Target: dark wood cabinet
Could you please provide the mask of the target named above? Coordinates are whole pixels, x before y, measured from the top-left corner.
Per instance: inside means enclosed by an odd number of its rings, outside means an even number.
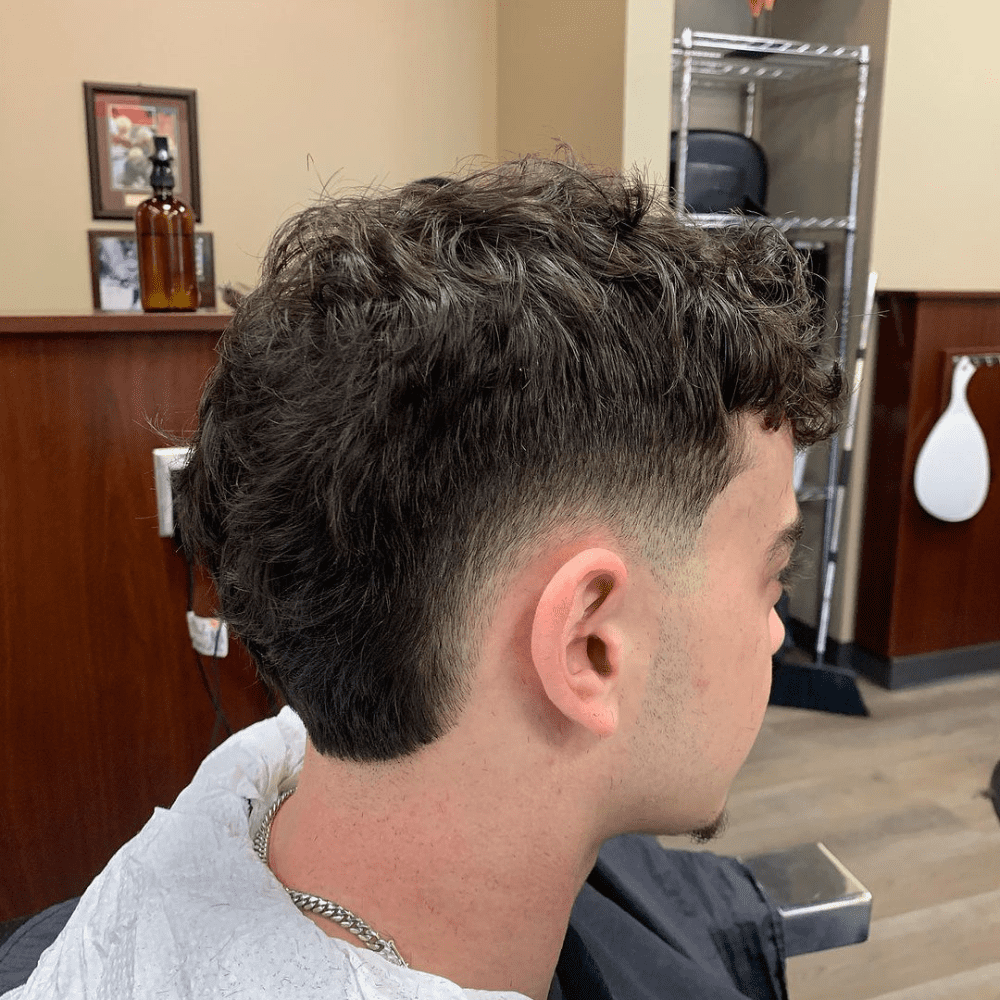
[[[950,391],[953,354],[1000,352],[1000,294],[884,292],[878,296],[879,324],[863,541],[854,642],[873,655],[878,680],[894,687],[977,670],[1000,669],[1000,419],[1000,366],[981,367],[969,384],[968,399],[987,439],[993,472],[990,492],[982,510],[970,520],[956,524],[939,521],[920,508],[913,487],[913,471],[921,447],[945,407]]]
[[[215,719],[186,630],[187,568],[171,541],[158,536],[151,451],[165,443],[154,427],[179,433],[192,429],[201,387],[214,362],[216,343],[227,321],[223,314],[0,317],[0,757],[4,775],[0,789],[3,859],[0,869],[0,920],[24,915],[81,891],[119,846],[141,827],[156,806],[168,806],[210,748]],[[266,715],[268,701],[244,651],[237,646],[218,666],[222,705],[234,728]],[[199,587],[197,611],[210,611],[210,596]]]

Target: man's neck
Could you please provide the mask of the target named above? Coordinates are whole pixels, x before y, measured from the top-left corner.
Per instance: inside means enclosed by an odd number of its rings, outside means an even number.
[[[270,862],[276,876],[288,887],[318,895],[348,908],[396,946],[411,967],[446,977],[466,988],[515,991],[544,1000],[551,981],[574,900],[596,858],[600,839],[592,835],[582,797],[568,788],[561,794],[534,801],[531,795],[497,795],[497,788],[509,788],[513,775],[485,774],[473,755],[455,753],[443,745],[400,764],[370,767],[322,758],[309,748],[297,792],[279,810],[272,828]],[[326,933],[358,944],[357,940],[329,920],[312,918]]]

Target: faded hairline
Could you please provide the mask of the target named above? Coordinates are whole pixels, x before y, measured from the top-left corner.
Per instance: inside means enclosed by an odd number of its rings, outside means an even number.
[[[765,426],[763,414],[730,414],[730,432],[727,442],[728,457],[715,490],[704,505],[694,510],[682,509],[675,499],[665,498],[658,504],[642,498],[627,511],[612,512],[599,502],[569,506],[565,495],[530,517],[507,518],[500,533],[493,524],[493,538],[469,543],[476,564],[466,563],[458,614],[440,623],[443,642],[456,667],[457,695],[448,724],[456,725],[470,693],[483,640],[504,591],[518,574],[546,552],[597,535],[609,536],[629,558],[645,565],[665,586],[673,575],[682,573],[701,541],[705,518],[713,501],[750,465],[752,455],[748,445],[747,421],[754,420]]]

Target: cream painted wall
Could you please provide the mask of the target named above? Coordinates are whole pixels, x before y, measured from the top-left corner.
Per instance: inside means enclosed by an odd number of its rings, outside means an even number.
[[[216,279],[255,283],[259,257],[278,221],[313,198],[326,185],[394,183],[449,169],[469,154],[496,156],[496,0],[283,0],[177,0],[166,7],[165,27],[154,31],[152,11],[125,0],[36,0],[5,4],[0,17],[0,125],[4,165],[0,199],[0,312],[88,312],[92,309],[86,229],[129,226],[91,219],[82,89],[83,80],[195,88],[198,93],[203,219],[200,227],[215,234]]]
[[[889,19],[883,115],[872,255],[882,288],[899,290],[1000,291],[996,231],[988,219],[1000,189],[1000,75],[995,42],[1000,32],[1000,6],[993,0],[969,0],[953,8],[942,8],[928,0],[894,0]]]
[[[498,28],[497,145],[500,158],[529,153],[551,153],[559,141],[568,142],[579,156],[593,163],[619,168],[622,161],[622,123],[626,0],[498,0]]]
[[[503,157],[531,152],[551,153],[558,141],[568,142],[583,159],[612,168],[637,165],[653,175],[665,176],[669,157],[670,58],[674,15],[674,0],[498,0],[498,154]]]
[[[670,120],[666,110],[670,108],[672,76],[671,69],[674,17],[674,0],[628,0],[626,11],[622,164],[626,167],[635,166],[644,170],[649,177],[665,181],[668,176],[669,162]]]

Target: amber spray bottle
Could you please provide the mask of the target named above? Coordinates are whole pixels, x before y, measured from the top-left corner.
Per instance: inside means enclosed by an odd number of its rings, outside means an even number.
[[[153,194],[136,208],[135,221],[137,233],[141,303],[144,311],[192,311],[198,308],[199,300],[194,237],[194,214],[188,205],[173,196],[174,180],[167,137],[157,136],[154,141],[151,182]]]

